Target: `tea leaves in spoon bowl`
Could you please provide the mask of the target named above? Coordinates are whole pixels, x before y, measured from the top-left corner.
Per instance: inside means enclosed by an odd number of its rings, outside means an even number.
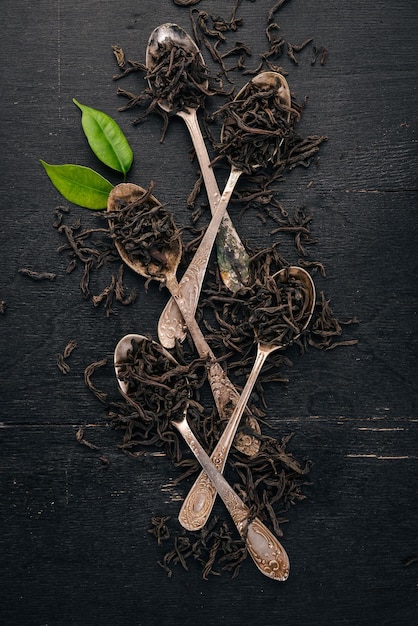
[[[131,166],[133,161],[133,152],[126,138],[118,124],[109,116],[105,113],[82,104],[75,99],[73,99],[74,104],[81,110],[82,114],[81,123],[90,147],[99,160],[112,169],[123,174],[125,177]]]

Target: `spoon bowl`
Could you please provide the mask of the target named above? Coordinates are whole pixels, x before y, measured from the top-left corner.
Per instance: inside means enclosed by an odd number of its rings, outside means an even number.
[[[264,71],[253,77],[252,82],[259,87],[270,87],[276,91],[276,100],[282,105],[289,108],[288,117],[288,121],[290,120],[291,96],[290,89],[287,81],[283,75],[277,72],[271,71]]]
[[[231,104],[246,104],[248,93],[255,87],[254,93],[262,95],[267,92],[271,92],[271,97],[278,108],[283,112],[286,123],[290,123],[292,110],[290,89],[286,79],[282,74],[272,71],[260,72],[240,89]],[[234,176],[235,184],[245,169],[249,174],[254,173],[266,163],[276,156],[285,139],[283,135],[278,146],[273,144],[273,151],[268,152],[264,159],[265,163],[260,163],[258,159],[248,161],[245,165],[237,162],[242,159],[233,158],[228,152],[225,147],[229,131],[230,121],[225,120],[221,130],[220,154],[225,153],[231,164],[231,176]],[[238,121],[239,114],[235,112],[232,116],[233,123],[237,125],[248,136],[251,132],[260,137],[279,137],[284,134],[281,128],[263,128],[256,125],[252,122],[250,127],[244,120]],[[237,149],[238,153],[242,152],[242,145],[247,142],[240,138]],[[270,111],[270,119],[268,120],[271,126],[274,118],[273,113]],[[250,113],[246,109],[243,113]]]
[[[114,368],[117,381],[123,396],[129,398],[130,394],[129,385],[123,378],[123,374],[127,361],[129,357],[129,353],[132,349],[133,341],[139,344],[144,341],[151,341],[156,344],[152,339],[143,335],[132,333],[130,333],[121,338],[117,344],[114,351]],[[175,367],[179,365],[173,355],[160,345],[161,350],[164,355]]]
[[[161,66],[162,56],[176,50],[181,50],[184,54],[184,59],[191,64],[195,63],[199,72],[196,72],[199,80],[194,91],[196,98],[195,102],[189,101],[186,106],[182,99],[184,95],[181,89],[177,94],[178,105],[182,108],[177,109],[171,92],[166,98],[160,97],[158,103],[160,108],[167,113],[177,113],[183,110],[198,109],[202,96],[209,93],[208,88],[209,82],[208,82],[206,66],[202,55],[197,45],[184,29],[173,23],[166,23],[154,29],[149,38],[146,53],[146,66],[149,71],[148,80],[152,90],[154,86],[153,83],[158,77],[158,72],[154,71]]]

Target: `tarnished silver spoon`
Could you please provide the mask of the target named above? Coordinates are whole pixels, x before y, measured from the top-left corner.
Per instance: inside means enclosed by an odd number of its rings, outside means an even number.
[[[234,292],[245,284],[248,278],[248,255],[235,229],[227,212],[224,213],[217,237],[217,244],[218,262],[222,278],[226,286]],[[168,113],[174,113],[184,120],[190,134],[204,181],[212,214],[214,213],[221,196],[213,169],[210,165],[209,157],[199,124],[197,114],[199,104],[196,100],[196,106],[189,106],[174,110],[173,104],[167,99],[159,99],[159,105],[162,110]],[[154,29],[149,38],[146,53],[146,65],[151,75],[158,68],[163,53],[180,48],[185,51],[189,58],[197,58],[200,64],[204,68],[204,59],[197,45],[184,29],[174,23],[166,23]],[[203,78],[201,86],[205,93],[208,89],[208,80]],[[154,89],[154,81],[149,79],[150,88]],[[175,314],[175,310],[171,310],[171,318]]]
[[[290,343],[282,343],[266,344],[259,340],[257,347],[257,354],[254,364],[243,391],[231,417],[224,430],[219,441],[211,455],[211,460],[219,471],[223,471],[230,448],[243,413],[255,383],[263,365],[269,354],[277,350],[284,350]],[[216,490],[206,474],[202,470],[185,499],[179,514],[179,520],[183,527],[189,530],[197,530],[204,526],[211,512],[216,496]],[[298,332],[292,336],[292,341],[296,340],[307,327],[311,319],[314,310],[316,298],[315,287],[311,277],[307,271],[297,266],[290,266],[279,271],[272,277],[279,283],[282,279],[287,282],[288,276],[300,282],[304,288],[306,302],[303,308],[304,312],[302,317],[298,324]]]
[[[249,509],[228,483],[204,450],[193,433],[187,421],[185,413],[181,421],[172,422],[182,435],[202,467],[211,484],[220,496],[228,510],[242,538],[245,542],[249,553],[259,570],[269,578],[279,581],[286,581],[289,575],[290,567],[288,555],[282,545],[272,532],[264,525],[258,517],[251,518]]]

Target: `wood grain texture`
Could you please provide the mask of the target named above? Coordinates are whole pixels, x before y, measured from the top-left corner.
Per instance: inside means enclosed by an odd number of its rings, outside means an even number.
[[[145,187],[154,179],[156,196],[172,208],[180,226],[191,218],[184,203],[195,179],[196,165],[189,160],[190,141],[181,120],[172,121],[165,142],[160,144],[161,119],[154,117],[140,127],[131,126],[135,113],[119,113],[111,45],[120,44],[131,58],[142,60],[148,35],[156,25],[171,20],[190,30],[189,11],[168,0],[115,3],[49,0],[39,3],[3,1],[1,120],[2,158],[0,198],[2,208],[0,298],[8,306],[0,318],[0,519],[1,623],[8,626],[210,624],[276,623],[320,626],[376,624],[410,626],[417,616],[417,563],[405,564],[417,554],[418,409],[416,376],[418,155],[416,106],[418,4],[412,0],[286,2],[276,16],[285,40],[300,43],[312,35],[316,45],[329,48],[328,64],[311,66],[309,50],[300,53],[298,66],[283,58],[290,86],[299,99],[309,96],[300,130],[329,136],[314,167],[293,171],[283,184],[280,200],[289,211],[305,205],[313,214],[312,233],[319,240],[311,254],[325,263],[327,277],[314,277],[340,318],[357,316],[360,324],[346,334],[359,339],[357,346],[324,352],[311,350],[302,358],[293,350],[287,385],[266,385],[267,421],[275,435],[295,433],[289,445],[296,457],[314,460],[306,500],[290,510],[282,539],[291,561],[291,576],[283,586],[263,578],[249,561],[235,580],[222,576],[203,581],[196,565],[185,571],[177,567],[170,579],[157,563],[163,554],[147,531],[151,515],[176,515],[185,486],[162,490],[174,473],[164,457],[150,454],[135,462],[118,450],[119,434],[108,427],[100,402],[85,388],[83,375],[86,365],[104,356],[109,362],[97,375],[97,382],[110,396],[116,392],[111,361],[116,341],[127,332],[156,333],[156,322],[168,295],[152,284],[147,292],[142,281],[127,271],[126,283],[138,289],[138,301],[108,317],[80,294],[78,272],[66,273],[67,259],[56,251],[62,240],[52,225],[55,207],[63,202],[41,169],[39,158],[52,163],[73,162],[93,167],[116,183],[120,181],[97,163],[88,150],[72,97],[117,119],[134,149],[135,159],[130,179]],[[238,10],[245,23],[236,37],[250,44],[253,54],[247,65],[252,68],[266,47],[264,28],[272,0],[243,1]],[[229,213],[243,235],[255,246],[273,240],[257,216],[232,203]],[[72,338],[79,344],[69,359],[70,371],[64,376],[57,367],[57,356]],[[232,0],[205,0],[196,6],[229,18]],[[34,282],[18,272],[21,267],[57,273],[55,281]],[[71,216],[96,225],[98,217],[72,206]],[[97,450],[79,444],[75,438],[80,425]],[[105,287],[106,276],[94,275],[91,288],[95,294]],[[283,242],[284,252],[294,254],[288,240]],[[124,88],[135,87],[135,77],[128,78]],[[219,171],[219,186],[227,172]]]

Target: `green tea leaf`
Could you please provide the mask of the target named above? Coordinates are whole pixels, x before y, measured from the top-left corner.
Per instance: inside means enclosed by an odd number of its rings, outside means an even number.
[[[108,115],[100,111],[81,104],[77,100],[73,99],[74,104],[79,107],[82,113],[82,127],[91,148],[94,153],[104,164],[126,176],[132,164],[133,158],[133,152],[125,136],[117,123]]]
[[[52,183],[65,199],[82,207],[97,210],[106,209],[108,196],[113,187],[109,181],[90,168],[83,166],[69,164],[57,165],[51,165],[40,159],[40,161]]]

